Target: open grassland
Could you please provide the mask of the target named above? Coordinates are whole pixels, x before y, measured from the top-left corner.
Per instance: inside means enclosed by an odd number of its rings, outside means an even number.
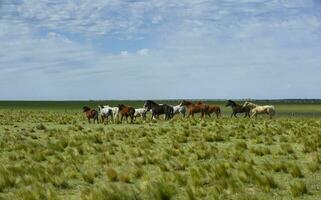
[[[319,107],[314,104],[299,105],[295,104],[286,105],[281,103],[276,107],[282,117],[271,120],[265,118],[253,119],[231,119],[227,117],[228,111],[224,106],[224,117],[219,119],[183,119],[177,115],[172,121],[145,121],[138,120],[133,124],[88,124],[81,111],[82,102],[77,106],[73,104],[68,106],[58,105],[55,109],[43,107],[5,106],[1,103],[0,119],[0,199],[82,199],[86,200],[139,199],[258,199],[321,199],[321,151],[321,119],[318,119]],[[304,115],[308,111],[301,106],[311,107],[312,115]],[[303,110],[301,114],[294,117],[287,113],[297,112]],[[142,102],[130,103],[126,104],[142,107]]]

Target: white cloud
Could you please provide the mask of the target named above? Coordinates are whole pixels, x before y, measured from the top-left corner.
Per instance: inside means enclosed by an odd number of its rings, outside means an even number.
[[[152,19],[152,24],[156,24],[160,23],[163,19],[161,16],[154,16]]]
[[[122,51],[119,53],[123,56],[127,56],[128,55],[128,51]]]
[[[140,55],[147,55],[149,53],[149,49],[145,48],[139,50],[136,52]]]

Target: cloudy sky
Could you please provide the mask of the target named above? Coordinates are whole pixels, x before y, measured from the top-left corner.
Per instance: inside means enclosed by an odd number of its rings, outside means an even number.
[[[145,99],[196,98],[321,98],[321,0],[154,0],[0,0],[0,99],[50,100],[79,99]]]

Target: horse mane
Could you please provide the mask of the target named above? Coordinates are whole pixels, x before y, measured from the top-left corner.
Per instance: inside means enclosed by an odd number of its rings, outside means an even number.
[[[230,102],[233,106],[237,106],[237,103],[232,100],[228,100],[228,102]]]
[[[159,105],[157,103],[151,100],[147,100],[146,102],[156,105]]]
[[[246,101],[243,105],[243,107],[247,107],[250,106],[255,107],[260,106],[251,102]]]
[[[86,112],[91,109],[87,106],[84,106],[83,108],[83,112]]]
[[[193,103],[189,101],[185,100],[183,100],[180,105],[182,105],[184,103],[186,105],[192,105]]]

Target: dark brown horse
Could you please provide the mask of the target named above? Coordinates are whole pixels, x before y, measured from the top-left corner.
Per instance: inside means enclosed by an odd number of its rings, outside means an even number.
[[[119,108],[119,112],[121,115],[121,122],[122,122],[124,115],[126,119],[127,122],[129,116],[131,120],[131,122],[132,124],[134,119],[135,109],[133,107],[122,105],[124,104],[119,104],[118,107]]]
[[[245,116],[243,117],[250,117],[250,110],[252,110],[248,107],[244,107],[231,100],[228,100],[226,106],[226,107],[231,106],[232,110],[231,118],[232,116],[237,117],[237,114],[240,113],[245,113]]]
[[[83,112],[84,112],[87,118],[89,123],[91,123],[91,119],[93,119],[93,123],[95,123],[95,120],[98,124],[98,111],[94,109],[90,109],[89,107],[85,106],[83,108]]]
[[[205,113],[208,108],[209,107],[205,104],[201,102],[199,102],[195,104],[191,102],[184,100],[183,100],[180,105],[182,106],[186,106],[188,111],[188,117],[190,116],[194,117],[194,114],[199,113],[201,113],[201,117],[203,118]]]
[[[164,119],[167,120],[172,119],[174,115],[174,111],[172,106],[165,104],[158,104],[155,102],[151,100],[147,100],[144,104],[144,108],[149,109],[147,110],[152,110],[152,119],[158,119],[160,114],[161,115],[163,114],[165,115]]]
[[[215,105],[208,105],[208,107],[206,111],[206,113],[210,118],[211,116],[212,115],[210,114],[215,113],[217,118],[219,118],[221,115],[221,110],[219,106]]]

